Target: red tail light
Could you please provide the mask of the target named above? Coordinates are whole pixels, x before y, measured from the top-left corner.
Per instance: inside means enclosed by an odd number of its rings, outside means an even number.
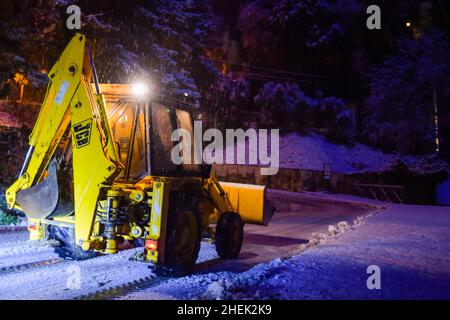
[[[34,224],[29,224],[28,226],[28,230],[38,230],[39,228],[39,226],[38,225],[33,223]]]
[[[146,240],[145,242],[145,246],[147,250],[149,250],[153,251],[157,249],[157,241],[153,240]]]

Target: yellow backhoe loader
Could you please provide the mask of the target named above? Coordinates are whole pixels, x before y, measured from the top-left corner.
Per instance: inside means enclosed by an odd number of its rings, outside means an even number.
[[[211,172],[211,167],[203,164],[187,164],[175,165],[171,160],[172,141],[171,134],[177,127],[192,131],[193,121],[188,109],[165,102],[162,98],[144,99],[135,97],[131,85],[99,84],[89,44],[84,35],[76,33],[48,74],[49,80],[46,96],[29,140],[29,150],[18,178],[6,191],[7,206],[23,211],[27,216],[31,241],[45,238],[58,240],[61,245],[56,249],[60,255],[75,259],[86,259],[98,254],[113,254],[130,247],[142,247],[145,259],[181,275],[193,271],[203,237],[214,237],[218,255],[224,259],[238,257],[242,244],[244,223],[268,224],[273,212],[265,200],[265,187],[259,186],[219,182]]]

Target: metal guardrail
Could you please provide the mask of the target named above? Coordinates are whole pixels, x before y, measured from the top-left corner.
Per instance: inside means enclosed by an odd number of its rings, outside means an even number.
[[[354,185],[362,197],[371,198],[377,200],[386,201],[392,203],[404,203],[405,198],[403,186],[392,185],[374,184],[365,184],[355,183]]]

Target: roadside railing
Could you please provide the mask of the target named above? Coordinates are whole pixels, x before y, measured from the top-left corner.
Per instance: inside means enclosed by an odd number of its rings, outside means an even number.
[[[392,203],[403,203],[405,199],[404,190],[403,186],[392,185],[376,184],[364,184],[356,183],[355,186],[359,193],[362,197],[371,198],[376,200],[385,201]]]

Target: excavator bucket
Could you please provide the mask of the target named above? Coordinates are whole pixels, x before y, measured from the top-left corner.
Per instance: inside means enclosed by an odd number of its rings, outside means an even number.
[[[29,218],[40,219],[48,217],[55,209],[58,203],[58,194],[59,196],[56,169],[56,163],[52,161],[48,168],[48,176],[43,181],[32,187],[19,191],[16,196],[16,202]]]
[[[230,204],[234,211],[239,213],[243,221],[246,223],[264,225],[268,224],[273,214],[273,209],[268,202],[266,198],[266,191],[265,186],[224,182],[220,181],[220,185],[227,194],[230,202]]]

